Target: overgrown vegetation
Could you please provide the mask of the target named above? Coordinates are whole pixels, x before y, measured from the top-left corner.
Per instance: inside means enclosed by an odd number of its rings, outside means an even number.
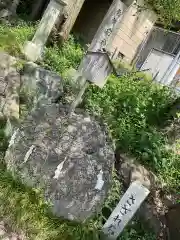
[[[34,26],[29,24],[26,24],[22,21],[18,21],[18,25],[0,25],[0,49],[7,52],[13,56],[22,56],[21,51],[22,48],[25,42],[26,41],[32,36],[35,30]]]
[[[45,66],[49,68],[54,71],[59,72],[57,73],[62,74],[65,72],[70,68],[75,68],[76,70],[82,58],[84,53],[83,49],[73,36],[70,36],[69,40],[62,45],[64,46],[55,45],[46,49],[44,59],[42,63]]]
[[[55,71],[60,74],[66,71],[71,67],[76,68],[80,62],[84,53],[84,51],[80,44],[76,40],[73,36],[70,36],[69,40],[62,45],[55,44],[46,48],[44,53],[43,60],[38,63],[49,69]],[[0,25],[0,50],[6,51],[13,56],[23,57],[22,53],[22,49],[24,44],[27,40],[31,39],[35,31],[35,26],[37,25],[28,24],[23,21],[18,21],[16,25]]]
[[[180,1],[178,0],[146,0],[147,3],[155,10],[158,15],[159,19],[160,22],[166,26],[169,26],[176,22],[180,20],[180,13],[179,9],[180,5]]]
[[[104,216],[108,217],[110,213],[107,209],[115,207],[115,205],[119,200],[121,195],[119,182],[114,176],[114,180],[111,193],[105,202],[102,212],[97,214],[94,218],[88,220],[82,224],[65,220],[63,219],[56,218],[50,213],[48,204],[44,202],[42,192],[37,189],[32,189],[25,186],[17,179],[13,179],[10,173],[7,172],[2,161],[0,167],[0,215],[14,231],[22,230],[30,240],[94,240],[103,240],[104,238],[100,231],[104,221]],[[147,232],[147,228],[145,229],[142,224],[134,220],[132,224],[126,229],[119,239],[120,240],[137,240],[138,238],[142,240],[156,240],[152,233]]]
[[[87,91],[84,100],[83,107],[95,115],[102,118],[108,125],[112,135],[115,140],[117,145],[122,151],[131,153],[142,163],[150,168],[158,174],[164,181],[169,188],[176,189],[180,186],[180,157],[166,148],[167,140],[167,136],[161,131],[162,123],[167,120],[168,106],[173,102],[174,98],[171,92],[167,88],[159,86],[141,76],[141,81],[137,81],[137,76],[135,74],[130,76],[125,76],[118,78],[111,76],[106,86],[102,90],[92,85]],[[97,230],[101,229],[105,217],[107,218],[110,212],[119,200],[121,192],[121,187],[119,182],[115,176],[112,190],[101,212],[83,224],[73,223],[62,220],[56,219],[48,213],[47,206],[37,190],[30,189],[22,185],[18,180],[14,180],[2,164],[0,170],[0,203],[1,201],[0,214],[16,229],[21,229],[26,232],[30,239],[37,240],[53,240],[68,239],[78,240],[99,239],[99,233]],[[77,68],[84,51],[72,36],[61,48],[56,45],[51,46],[46,49],[44,61],[39,63],[47,68],[56,71],[62,75],[69,67]],[[23,24],[14,27],[0,26],[0,48],[8,52],[13,55],[20,56],[20,49],[26,40],[31,36],[34,31],[34,26]],[[136,221],[133,225],[125,230],[123,235],[119,238],[122,240],[134,239],[149,240],[156,239]],[[0,130],[0,141],[3,142],[2,147],[3,154],[6,148],[6,140],[3,132],[4,124]]]
[[[176,189],[180,186],[180,156],[167,149],[167,137],[161,130],[162,126],[167,119],[168,115],[168,106],[174,101],[174,96],[168,88],[157,85],[148,80],[138,81],[135,74],[130,77],[125,77],[117,78],[112,76],[109,80],[106,86],[102,90],[92,85],[88,90],[84,99],[84,106],[92,113],[102,118],[107,122],[112,135],[116,141],[117,147],[121,149],[124,152],[128,152],[133,155],[143,164],[149,167],[161,177],[169,188]]]

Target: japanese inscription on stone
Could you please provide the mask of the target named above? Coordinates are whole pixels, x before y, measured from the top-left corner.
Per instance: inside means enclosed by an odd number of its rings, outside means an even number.
[[[106,49],[110,41],[112,34],[116,31],[118,23],[119,23],[122,17],[123,13],[126,8],[125,4],[123,3],[119,0],[114,0],[114,1],[111,6],[103,21],[94,38],[91,44],[89,49],[92,51],[104,51],[104,49]]]
[[[106,236],[107,234],[108,239],[112,239],[113,240],[117,238],[127,224],[132,218],[142,203],[148,195],[149,194],[149,190],[142,185],[142,184],[137,181],[133,182],[118,204],[103,227],[102,231],[103,231]]]

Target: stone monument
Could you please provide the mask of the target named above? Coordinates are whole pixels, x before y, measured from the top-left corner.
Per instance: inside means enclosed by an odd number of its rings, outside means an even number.
[[[71,220],[83,221],[92,215],[103,203],[111,184],[112,171],[114,160],[114,153],[113,148],[106,132],[105,127],[99,125],[95,120],[84,114],[73,114],[68,118],[66,108],[55,104],[39,106],[29,115],[22,125],[14,134],[11,139],[5,158],[8,170],[12,173],[19,176],[23,183],[34,188],[43,188],[45,199],[51,202],[53,214],[64,217]]]
[[[114,0],[110,7],[101,24],[95,35],[95,36],[89,48],[90,51],[103,51],[104,49],[107,50],[108,45],[111,44],[111,40],[118,28],[119,23],[120,23],[124,13],[127,9],[126,5],[121,1],[119,0]]]
[[[26,42],[24,47],[23,52],[28,60],[35,62],[36,61],[42,56],[43,50],[49,36],[51,32],[54,25],[55,25],[56,21],[60,14],[63,14],[64,7],[67,5],[61,0],[51,0],[42,18],[38,28],[31,42]]]

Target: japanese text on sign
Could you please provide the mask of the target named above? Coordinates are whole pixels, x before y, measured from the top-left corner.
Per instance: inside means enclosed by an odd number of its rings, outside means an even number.
[[[107,235],[109,239],[116,239],[123,230],[124,228],[127,224],[132,218],[142,203],[148,195],[149,194],[149,190],[147,189],[140,183],[136,181],[137,182],[133,182],[118,204],[103,227],[103,232]]]

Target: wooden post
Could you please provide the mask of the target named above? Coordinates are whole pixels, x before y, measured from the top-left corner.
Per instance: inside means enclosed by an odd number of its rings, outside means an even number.
[[[82,100],[82,96],[83,96],[87,87],[89,86],[89,82],[81,76],[80,82],[81,84],[81,88],[78,94],[73,102],[70,107],[69,114],[71,115],[73,113],[75,109]]]

